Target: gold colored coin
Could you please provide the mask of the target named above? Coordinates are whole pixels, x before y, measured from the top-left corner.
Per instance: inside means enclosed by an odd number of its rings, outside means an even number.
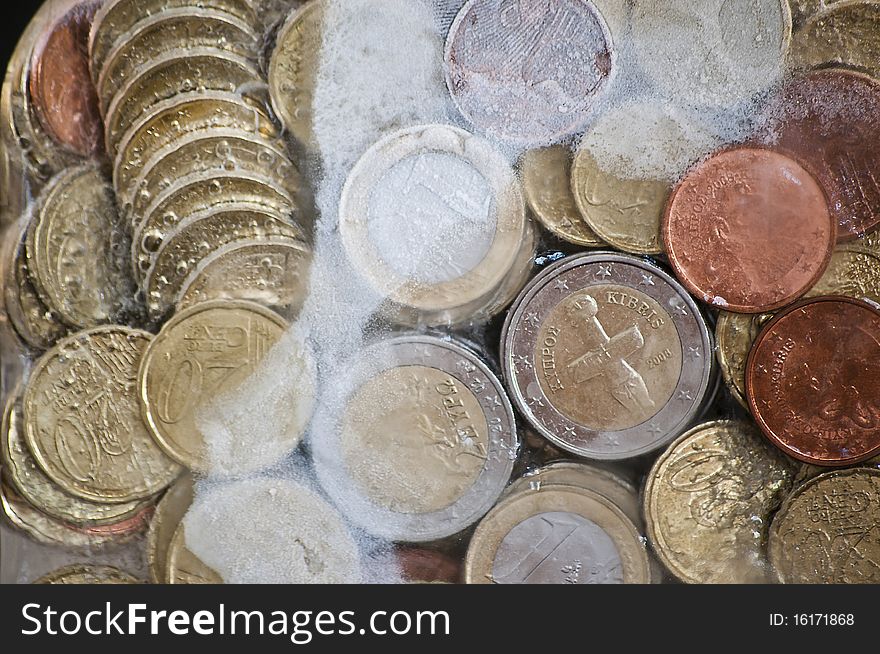
[[[115,567],[101,565],[83,564],[75,564],[61,568],[41,577],[32,583],[37,584],[68,585],[84,585],[88,584],[101,585],[112,585],[135,584],[141,583],[137,578]]]
[[[2,460],[5,471],[5,479],[23,499],[45,514],[69,524],[81,526],[106,525],[115,524],[130,518],[150,504],[150,501],[115,504],[103,504],[91,502],[65,493],[38,467],[27,447],[22,429],[22,410],[18,394],[9,397],[3,417],[2,435]]]
[[[583,218],[597,236],[616,248],[629,253],[645,255],[662,253],[661,222],[666,201],[671,190],[670,184],[666,181],[626,179],[603,169],[587,148],[582,148],[576,153],[572,167],[571,186],[577,206]]]
[[[787,0],[788,5],[792,16],[792,24],[795,32],[801,29],[810,18],[822,11],[824,5],[832,2],[835,0]],[[793,37],[793,43],[797,38]]]
[[[33,507],[17,494],[11,486],[4,479],[0,484],[0,506],[7,521],[13,526],[37,542],[48,545],[81,550],[89,550],[120,542],[120,537],[112,533],[94,533],[75,529],[62,522],[43,513]]]
[[[179,525],[193,501],[194,493],[194,481],[190,473],[185,473],[169,488],[157,506],[147,534],[147,559],[151,580],[157,584],[166,583],[167,575],[167,563],[172,541]]]
[[[290,318],[298,314],[308,294],[309,269],[311,261],[311,250],[302,243],[292,239],[276,237],[257,240],[236,241],[219,249],[201,261],[183,283],[176,305],[179,312],[202,302],[217,300],[241,300],[255,302]]]
[[[849,251],[862,252],[880,258],[880,230],[874,230],[868,234],[847,242],[838,247]]]
[[[202,10],[195,14],[189,6],[164,11],[144,18],[136,23],[131,30],[120,38],[112,51],[108,53],[104,66],[97,74],[96,86],[101,105],[102,113],[106,114],[113,97],[134,76],[136,71],[150,61],[158,59],[170,51],[180,48],[200,48],[207,47],[220,48],[229,53],[255,60],[259,45],[259,39],[252,26],[228,13],[215,10]]]
[[[765,555],[766,527],[772,514],[790,488],[794,473],[794,465],[767,442],[750,422],[719,421],[699,425],[683,435],[658,459],[648,476],[644,494],[644,507],[648,536],[656,554],[671,573],[686,583],[759,583],[767,581]]]
[[[15,333],[27,346],[36,350],[46,350],[68,333],[68,327],[61,322],[60,317],[45,305],[33,285],[28,268],[24,234],[16,240],[14,231],[6,236],[13,251],[6,258],[8,268],[4,276],[4,303],[7,315]]]
[[[215,129],[232,128],[271,140],[278,139],[277,131],[271,120],[260,107],[247,101],[239,94],[211,91],[186,93],[158,104],[132,126],[128,133],[120,139],[114,163],[113,181],[118,195],[123,198],[130,197],[134,190],[132,185],[148,161],[159,151],[195,132],[200,132],[209,127]]]
[[[269,64],[268,79],[273,108],[291,134],[307,148],[313,147],[315,142],[312,123],[311,109],[318,71],[324,9],[324,0],[313,0],[291,15],[279,31],[274,51]]]
[[[140,173],[131,185],[132,191],[130,195],[118,198],[119,205],[132,224],[137,225],[141,223],[150,204],[165,191],[180,180],[194,174],[212,177],[217,174],[239,171],[262,174],[269,177],[297,203],[303,192],[303,182],[300,173],[289,159],[283,142],[266,140],[253,134],[234,129],[220,129],[209,127],[203,130],[190,133],[158,152],[144,164]]]
[[[717,357],[724,381],[733,396],[745,409],[749,406],[746,399],[745,380],[746,363],[753,344],[763,326],[772,318],[772,314],[737,314],[720,311],[716,325]]]
[[[65,491],[93,502],[122,503],[150,497],[168,486],[181,470],[157,447],[141,419],[136,388],[138,364],[152,337],[146,332],[118,326],[109,326],[78,333],[64,339],[38,361],[25,391],[23,402],[26,442],[40,468]]]
[[[89,50],[93,74],[103,69],[112,51],[140,21],[149,17],[180,9],[193,13],[194,8],[192,0],[107,0],[95,15],[90,35]],[[229,14],[249,25],[255,33],[262,29],[260,20],[251,0],[199,0],[197,7],[199,11],[212,10]]]
[[[209,209],[190,216],[178,228],[176,232],[162,242],[145,273],[143,286],[146,296],[147,308],[152,316],[161,317],[173,309],[186,279],[202,260],[226,244],[243,239],[258,239],[279,236],[295,239],[300,237],[300,230],[275,213],[262,206],[236,203]]]
[[[782,583],[839,584],[880,583],[880,540],[877,536],[877,526],[880,522],[880,470],[873,468],[852,468],[822,474],[799,486],[787,499],[775,517],[771,526],[769,540],[769,558]]]
[[[571,486],[552,486],[543,490],[513,494],[494,508],[477,527],[468,549],[465,561],[465,582],[470,584],[485,583],[567,583],[571,584],[650,583],[651,567],[648,554],[635,526],[621,510],[600,494]]]
[[[215,585],[224,583],[222,577],[200,560],[196,555],[192,553],[186,545],[184,527],[181,522],[176,530],[169,546],[167,563],[165,567],[166,571],[165,583],[186,585],[203,584]]]
[[[793,36],[789,64],[799,68],[811,68],[824,65],[834,65],[860,69],[876,76],[880,71],[880,5],[875,2],[849,1],[832,2],[826,1],[822,4],[828,8],[812,15]]]
[[[29,268],[37,290],[51,308],[67,323],[82,328],[112,322],[120,318],[133,304],[135,289],[126,255],[129,248],[123,224],[117,212],[113,190],[102,170],[93,164],[67,170],[52,181],[40,198],[38,215],[29,232],[28,245]]]
[[[235,391],[254,374],[269,351],[282,336],[288,324],[276,314],[258,305],[246,302],[219,301],[200,304],[172,318],[154,340],[143,359],[139,375],[139,384],[144,418],[156,440],[171,457],[194,471],[210,472],[217,461],[198,426],[199,412],[208,402]],[[290,361],[289,366],[302,366],[301,385],[291,391],[298,394],[290,399],[290,421],[284,433],[273,434],[273,441],[263,444],[261,453],[253,453],[249,462],[239,464],[250,468],[275,464],[298,445],[308,418],[303,407],[310,406],[314,387],[305,353],[301,353],[302,361]]]
[[[177,181],[157,197],[146,211],[141,221],[135,224],[131,253],[133,260],[138,262],[138,269],[142,271],[148,269],[153,257],[168,237],[186,220],[196,214],[226,205],[245,203],[263,208],[267,212],[286,217],[292,214],[294,206],[292,198],[276,186],[271,179],[261,173],[250,173],[238,171],[224,172],[209,176],[199,172]]]
[[[121,139],[135,123],[153,107],[165,101],[185,93],[201,93],[206,91],[235,92],[242,87],[259,80],[260,76],[255,64],[244,57],[213,48],[196,48],[186,47],[165,53],[162,58],[150,61],[131,75],[126,84],[116,93],[105,114],[105,140],[110,156],[115,155]]]
[[[823,275],[810,291],[806,292],[805,297],[815,297],[831,295],[841,295],[858,299],[866,299],[876,303],[880,303],[880,258],[874,255],[841,248],[833,253],[829,266]]]
[[[571,154],[568,148],[560,145],[528,151],[521,160],[521,171],[525,198],[530,208],[545,228],[555,235],[569,242],[586,247],[601,247],[604,243],[585,222],[579,211],[571,189]]]

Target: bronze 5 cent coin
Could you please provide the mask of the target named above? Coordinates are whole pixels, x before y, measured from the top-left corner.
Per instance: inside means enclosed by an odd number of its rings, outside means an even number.
[[[69,4],[70,9],[59,18],[37,43],[32,56],[28,86],[32,107],[45,131],[56,143],[78,155],[88,157],[96,154],[103,149],[103,130],[96,91],[89,72],[88,39],[92,19],[101,3],[97,0],[88,0]]]
[[[839,225],[838,241],[851,240],[874,229],[880,222],[880,187],[875,172],[880,166],[880,126],[876,118],[880,110],[880,83],[867,75],[843,69],[824,69],[810,72],[787,83],[767,108],[767,139],[775,147],[790,154],[812,171],[827,193],[832,212]]]
[[[852,465],[880,454],[880,312],[865,301],[842,297],[826,297],[797,305],[774,319],[758,337],[747,364],[747,393],[750,407],[761,429],[771,441],[792,457],[813,465],[828,466]]]
[[[831,213],[822,187],[805,168],[785,155],[765,149],[743,147],[722,151],[697,164],[674,190],[667,206],[663,224],[663,237],[670,261],[678,277],[695,296],[716,307],[739,313],[763,313],[783,307],[804,294],[819,278],[828,266],[836,237],[836,222]]]
[[[658,449],[683,432],[702,407],[713,377],[712,341],[705,322],[689,294],[661,268],[635,257],[607,252],[570,257],[545,270],[527,286],[507,318],[502,339],[502,368],[515,405],[539,433],[559,447],[578,455],[595,459],[626,459]]]

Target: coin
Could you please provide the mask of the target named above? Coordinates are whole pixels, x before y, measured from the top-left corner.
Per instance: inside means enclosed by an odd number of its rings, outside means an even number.
[[[112,186],[102,170],[93,163],[66,171],[52,180],[38,201],[39,211],[28,239],[29,266],[35,286],[48,305],[67,323],[79,327],[89,327],[118,320],[132,306],[135,286],[130,274],[127,256],[128,245],[126,232],[117,212]]]
[[[880,230],[875,230],[856,239],[843,243],[840,247],[847,250],[869,254],[875,257],[880,257]]]
[[[149,333],[118,326],[109,326],[78,333],[64,339],[38,361],[33,370],[23,398],[25,436],[28,446],[40,468],[65,491],[93,502],[122,503],[149,497],[167,487],[180,472],[178,466],[168,459],[156,445],[141,420],[136,391],[137,366],[152,337]]]
[[[535,241],[516,177],[506,160],[490,143],[459,129],[441,124],[403,129],[380,140],[354,166],[343,189],[339,211],[339,228],[345,251],[357,271],[387,303],[389,316],[404,324],[449,324],[486,316],[504,306],[496,298],[511,291],[504,284],[521,285],[528,275]]]
[[[192,553],[186,545],[185,529],[182,522],[175,531],[168,549],[168,557],[165,567],[165,583],[189,585],[202,584],[211,584],[215,585],[224,583],[222,577],[202,562],[196,555]]]
[[[0,506],[6,519],[11,525],[37,542],[51,546],[88,551],[119,542],[120,539],[113,534],[101,534],[79,531],[68,525],[37,510],[20,497],[4,480],[0,485]]]
[[[319,481],[338,507],[354,523],[374,535],[394,541],[427,542],[458,533],[484,515],[500,495],[511,474],[519,446],[512,409],[499,380],[476,355],[456,343],[432,337],[404,336],[373,344],[345,366],[328,386],[313,427],[313,457]]]
[[[309,148],[315,144],[311,112],[319,65],[325,0],[313,0],[291,14],[279,31],[268,69],[268,81],[273,108],[291,134],[301,143]]]
[[[8,268],[4,275],[4,304],[7,315],[16,335],[28,346],[36,350],[44,350],[50,347],[67,333],[68,329],[60,320],[59,316],[45,306],[32,283],[28,269],[24,234],[16,239],[13,231],[6,234],[12,252],[5,258]]]
[[[660,227],[664,206],[670,191],[670,184],[666,181],[625,179],[603,169],[587,148],[582,147],[576,154],[572,168],[571,184],[576,204],[584,220],[597,235],[611,245],[624,251],[636,254],[660,254],[663,250]]]
[[[259,47],[258,38],[251,26],[232,15],[221,11],[200,9],[196,14],[189,6],[161,12],[137,22],[128,33],[119,39],[115,48],[109,53],[102,69],[96,72],[96,85],[102,111],[106,113],[112,99],[135,73],[149,62],[160,58],[170,51],[185,47],[196,49],[208,47],[219,48],[228,53],[255,60]]]
[[[728,107],[749,99],[756,93],[766,90],[782,73],[782,59],[791,44],[791,15],[787,0],[667,0],[660,6],[655,3],[634,3],[631,19],[635,60],[648,79],[679,105]]]
[[[826,271],[805,297],[814,297],[836,295],[868,300],[875,303],[880,303],[880,258],[873,255],[851,250],[837,249],[833,254],[829,265]]]
[[[283,315],[293,317],[298,314],[308,294],[309,268],[311,261],[311,250],[302,243],[288,238],[275,237],[256,240],[235,241],[217,250],[198,263],[183,283],[175,309],[181,311],[202,302],[216,300],[244,300],[258,303]]]
[[[278,138],[271,120],[259,108],[247,102],[238,94],[206,91],[193,93],[186,93],[158,104],[122,137],[114,163],[113,181],[117,192],[121,197],[130,197],[133,191],[132,184],[145,164],[159,151],[189,134],[211,127],[215,129],[231,128],[272,139]]]
[[[668,570],[685,583],[765,583],[768,579],[765,556],[766,533],[769,519],[791,487],[795,468],[783,455],[769,445],[751,423],[737,421],[720,421],[701,424],[685,433],[657,460],[648,476],[644,494],[644,509],[648,532],[653,549]]]
[[[298,483],[280,478],[253,478],[215,486],[197,494],[194,502],[172,544],[168,565],[173,583],[187,583],[181,578],[181,555],[188,551],[199,555],[185,571],[199,578],[221,578],[228,583],[252,583],[270,573],[277,583],[298,584],[358,583],[369,571],[363,569],[359,549],[341,515],[314,491]]]
[[[87,49],[88,35],[92,19],[100,4],[97,0],[84,0],[71,6],[38,41],[32,56],[29,79],[29,92],[33,108],[42,126],[55,142],[82,157],[90,157],[102,151],[101,119],[95,89],[90,76]]]
[[[169,236],[174,234],[177,228],[195,214],[225,205],[246,203],[285,217],[291,215],[294,209],[294,201],[283,189],[277,188],[272,179],[263,174],[235,170],[231,171],[219,171],[210,176],[198,171],[176,181],[154,199],[141,217],[133,216],[134,231],[131,253],[133,261],[145,260],[149,262]],[[138,265],[139,270],[145,270],[144,265]]]
[[[507,488],[506,496],[521,492],[539,492],[553,486],[568,486],[587,489],[604,497],[620,509],[640,531],[643,527],[643,522],[638,492],[634,486],[621,476],[605,469],[575,461],[564,460],[553,462],[535,470],[515,481]]]
[[[844,297],[830,297],[803,302],[777,316],[760,334],[749,357],[747,368],[747,393],[751,410],[765,435],[788,455],[810,464],[824,466],[851,465],[880,454],[880,408],[877,404],[878,390],[877,357],[880,352],[877,333],[880,328],[880,312],[866,302]]]
[[[769,557],[782,583],[877,583],[880,579],[880,545],[876,536],[877,526],[880,521],[880,470],[855,468],[847,470],[828,472],[805,483],[794,491],[774,518],[769,536]]]
[[[804,19],[801,29],[795,33],[792,43],[789,62],[793,67],[808,68],[832,65],[863,70],[875,75],[879,74],[880,40],[877,33],[880,28],[880,6],[873,2],[849,2],[826,0],[822,3],[824,11],[814,11]],[[812,0],[811,4],[819,5],[819,0]]]
[[[258,173],[271,179],[295,201],[302,195],[303,181],[299,172],[288,157],[284,144],[279,141],[270,141],[240,130],[209,127],[202,130],[187,134],[156,153],[142,167],[138,175],[130,184],[130,193],[118,197],[119,206],[133,224],[139,224],[146,214],[149,206],[157,197],[180,180],[194,174],[199,173],[206,177],[236,171]]]
[[[151,502],[131,502],[119,504],[106,504],[90,502],[67,494],[51,481],[37,465],[27,447],[23,431],[23,420],[20,396],[14,392],[8,400],[3,417],[2,434],[2,459],[5,472],[5,479],[23,499],[45,514],[72,525],[89,526],[114,524],[131,517],[146,507]]]
[[[586,247],[598,247],[604,243],[586,223],[579,212],[571,188],[571,157],[569,148],[558,145],[528,151],[521,160],[521,171],[525,197],[529,207],[546,229],[555,235],[569,242]]]
[[[732,395],[743,407],[748,408],[748,402],[746,398],[746,367],[748,356],[754,342],[762,327],[773,318],[772,314],[738,314],[722,311],[718,315],[715,334],[717,346],[716,353],[723,378]]]
[[[592,2],[585,0],[533,0],[503,5],[494,0],[469,0],[461,10],[450,28],[444,56],[447,86],[458,109],[470,123],[493,137],[528,146],[549,144],[579,131],[588,120],[590,109],[606,87],[612,75],[614,58],[611,37],[604,19]]]
[[[806,73],[787,82],[766,107],[766,140],[774,147],[790,154],[812,171],[827,193],[832,213],[838,223],[838,241],[850,240],[870,231],[880,224],[880,189],[872,173],[880,164],[880,129],[873,117],[880,111],[880,83],[864,74],[841,69],[824,69]]]
[[[258,305],[246,302],[219,301],[200,304],[173,317],[163,328],[147,350],[140,368],[139,385],[144,418],[158,444],[174,459],[194,471],[208,473],[225,461],[212,443],[205,441],[203,431],[199,426],[199,412],[208,402],[234,392],[254,374],[269,351],[281,338],[288,324],[276,314]],[[284,392],[290,407],[286,429],[281,433],[271,433],[259,444],[261,450],[232,463],[239,474],[274,465],[297,447],[310,416],[314,390],[308,353],[301,351],[287,363],[290,368],[300,372],[298,387]]]
[[[166,583],[168,554],[175,534],[185,514],[192,502],[194,494],[194,481],[191,475],[187,473],[179,478],[166,492],[161,501],[157,504],[155,513],[151,521],[147,537],[147,560],[152,582],[158,584]]]
[[[469,545],[465,561],[465,582],[469,584],[487,583],[504,584],[538,583],[579,584],[650,583],[651,567],[646,549],[636,529],[623,512],[603,496],[588,490],[567,486],[554,486],[544,490],[513,494],[494,508],[479,524]]]
[[[509,314],[502,334],[502,369],[515,406],[542,436],[569,452],[592,459],[625,459],[646,453],[665,445],[682,432],[698,413],[712,385],[713,363],[711,335],[696,305],[679,284],[657,266],[632,256],[604,252],[568,257],[544,270],[525,288]]]
[[[696,297],[719,308],[740,313],[765,313],[787,305],[805,293],[819,278],[828,266],[835,240],[836,226],[822,188],[807,170],[785,155],[765,149],[742,147],[722,151],[697,164],[676,187],[668,203],[663,222],[663,237],[668,256],[677,276]]]
[[[109,55],[137,23],[150,17],[180,8],[193,12],[193,0],[107,0],[94,17],[89,40],[89,50],[92,72],[102,71]],[[227,13],[250,25],[256,31],[261,22],[250,0],[198,0],[198,10],[213,10]]]
[[[186,47],[164,53],[160,59],[151,60],[132,74],[125,85],[117,91],[105,114],[105,138],[110,156],[115,155],[120,141],[130,128],[152,108],[165,101],[186,93],[199,93],[205,91],[212,91],[233,93],[242,87],[259,79],[259,73],[253,62],[244,57],[215,48],[200,48]]]
[[[405,583],[432,583],[455,584],[461,583],[462,566],[459,560],[437,551],[424,548],[405,547],[396,549],[395,555]]]
[[[126,572],[111,566],[87,564],[73,564],[54,571],[41,577],[32,583],[37,584],[68,585],[83,585],[87,584],[106,585],[135,584],[141,583],[138,579]]]
[[[188,217],[187,221],[181,224],[173,235],[165,240],[154,256],[144,276],[143,288],[145,292],[148,310],[153,317],[160,318],[173,309],[184,283],[192,270],[197,267],[199,262],[224,245],[239,240],[283,236],[293,239],[300,237],[300,231],[280,216],[262,206],[245,203],[234,203],[204,210]]]

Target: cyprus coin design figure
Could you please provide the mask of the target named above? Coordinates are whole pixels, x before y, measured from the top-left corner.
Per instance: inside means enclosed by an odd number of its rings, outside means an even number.
[[[544,270],[522,293],[504,326],[502,366],[518,408],[544,437],[574,454],[597,459],[625,459],[656,449],[677,436],[697,413],[705,400],[713,372],[711,339],[706,325],[692,300],[676,282],[659,268],[636,258],[608,253],[574,256]]]

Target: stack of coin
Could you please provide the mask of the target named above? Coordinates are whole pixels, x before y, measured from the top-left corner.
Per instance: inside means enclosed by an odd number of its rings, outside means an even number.
[[[279,264],[304,274],[309,264],[309,251],[301,222],[303,198],[300,179],[266,107],[265,84],[258,66],[264,26],[252,3],[247,0],[110,0],[96,13],[89,40],[91,70],[104,123],[104,132],[118,203],[132,233],[131,252],[134,271],[152,318],[164,319],[180,300],[224,298],[256,299],[267,284],[283,285],[289,278],[276,272]],[[256,249],[255,243],[266,243],[267,255]],[[297,303],[297,298],[282,297],[277,301]],[[215,271],[223,270],[226,278],[221,280]]]
[[[121,326],[105,326],[75,333],[61,340],[38,360],[22,393],[12,393],[6,407],[2,429],[3,511],[12,523],[41,542],[77,547],[92,547],[121,540],[146,529],[157,495],[175,479],[181,469],[160,451],[142,421],[136,389],[137,369],[144,351],[152,337],[148,333]]]
[[[636,489],[626,480],[611,472],[579,463],[564,461],[554,463],[514,482],[503,499],[479,524],[470,543],[465,562],[466,583],[521,583],[592,584],[625,583],[646,584],[656,580],[656,572],[644,543],[642,522]]]

